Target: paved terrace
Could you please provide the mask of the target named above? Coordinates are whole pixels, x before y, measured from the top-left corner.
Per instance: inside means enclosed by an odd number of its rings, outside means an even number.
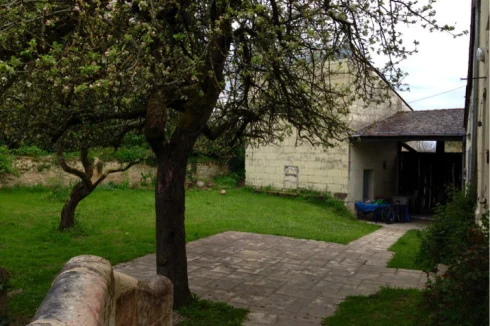
[[[425,274],[419,271],[385,268],[393,253],[386,250],[409,229],[420,228],[422,224],[413,222],[406,224],[398,224],[388,225],[347,245],[277,236],[238,232],[225,232],[187,244],[189,276],[191,291],[206,299],[225,302],[236,307],[248,308],[250,312],[246,325],[320,325],[321,319],[334,313],[338,305],[348,296],[373,294],[383,286],[407,288],[423,288],[426,280]],[[151,254],[117,266],[115,270],[143,279],[156,273],[155,264],[155,255]]]

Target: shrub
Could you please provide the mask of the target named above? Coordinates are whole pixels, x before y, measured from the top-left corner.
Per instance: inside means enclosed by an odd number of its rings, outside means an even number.
[[[436,220],[423,232],[421,249],[417,258],[429,268],[434,268],[439,262],[448,265],[448,270],[442,275],[436,276],[434,280],[429,280],[424,295],[425,305],[430,309],[430,318],[435,325],[488,325],[489,301],[489,278],[488,215],[484,216],[482,225],[478,225],[475,221],[475,193],[473,188],[466,191],[457,191],[451,188],[448,192],[449,202],[444,206],[438,207],[436,214]]]
[[[217,187],[234,188],[238,186],[241,180],[242,180],[240,175],[233,173],[230,174],[222,176],[218,176],[213,179],[213,181]]]
[[[475,225],[475,209],[476,199],[474,188],[471,188],[466,191],[459,191],[452,189],[448,189],[448,203],[443,206],[439,206],[436,211],[435,220],[423,233],[421,247],[417,259],[428,269],[432,269],[440,263],[450,265],[454,263],[460,248],[464,247],[468,242],[468,230]]]
[[[220,161],[219,160],[211,156],[199,153],[193,153],[188,159],[188,163],[192,164],[203,163],[217,163]]]
[[[73,152],[65,152],[63,153],[65,160],[69,160],[67,161],[74,160],[79,160],[80,158],[80,153],[79,151],[75,151]],[[89,159],[92,159],[93,155],[93,153],[89,152]],[[57,159],[55,157],[55,159],[57,163]],[[53,155],[56,157],[56,154]]]
[[[463,244],[455,254],[455,258],[444,275],[436,277],[435,281],[429,281],[424,296],[426,304],[431,311],[430,317],[434,324],[439,325],[489,325],[489,251],[488,214],[482,218],[483,224],[479,227],[475,222],[467,231],[467,242]]]
[[[141,147],[149,149],[149,146],[145,136],[141,134],[130,132],[132,133],[127,133],[124,137],[122,144],[123,147]]]
[[[243,145],[238,146],[234,151],[234,155],[228,162],[228,164],[230,172],[235,174],[239,177],[241,181],[245,179],[245,156],[246,150],[245,145],[241,144]]]
[[[150,186],[154,187],[156,183],[156,176],[152,175],[154,174],[150,172],[146,174],[142,172],[141,173],[140,186],[143,187],[150,187]]]
[[[45,151],[36,146],[22,146],[12,151],[15,155],[19,156],[38,157],[45,156],[49,153]]]
[[[99,186],[100,189],[116,191],[114,190],[125,190],[130,188],[129,181],[130,180],[124,179],[120,184],[110,181]]]
[[[131,162],[139,160],[144,160],[149,156],[150,152],[147,148],[135,146],[131,146],[133,147],[122,147],[120,148],[112,154],[112,157],[118,161],[122,163]]]
[[[151,155],[151,151],[145,147],[135,146],[129,147],[120,147],[115,151],[111,148],[100,148],[94,149],[90,152],[90,156],[94,158],[97,157],[103,161],[117,161],[121,163],[127,163],[139,160],[145,160]]]
[[[51,168],[51,164],[47,163],[42,163],[37,166],[37,171],[40,173],[46,170],[49,170]]]
[[[8,149],[6,146],[0,146],[0,176],[4,175],[5,174],[16,174],[16,171],[12,164],[13,158]]]

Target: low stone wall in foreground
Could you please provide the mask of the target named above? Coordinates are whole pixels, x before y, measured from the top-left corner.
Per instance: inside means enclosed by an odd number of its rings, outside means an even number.
[[[46,296],[37,311],[30,326],[97,326],[101,325],[132,326],[154,325],[165,326],[172,326],[173,286],[168,279],[160,275],[156,275],[143,282],[127,275],[114,271],[109,261],[100,257],[84,255],[75,257],[69,260],[55,280]]]

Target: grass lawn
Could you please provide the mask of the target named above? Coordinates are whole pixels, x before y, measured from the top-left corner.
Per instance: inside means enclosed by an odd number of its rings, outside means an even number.
[[[230,326],[240,326],[245,320],[248,312],[246,309],[234,308],[224,303],[208,301],[209,300],[201,300],[194,298],[192,302],[186,306],[178,310],[178,313],[185,319],[177,325],[182,326],[213,326],[217,325]]]
[[[406,233],[395,243],[387,250],[395,252],[394,257],[388,263],[387,267],[392,268],[400,268],[418,270],[423,270],[423,264],[417,261],[416,257],[421,245],[421,230],[411,230]]]
[[[52,196],[50,190],[34,189],[1,189],[0,194],[0,265],[12,273],[11,288],[24,290],[21,294],[9,298],[9,309],[18,326],[27,323],[48,290],[53,279],[67,260],[76,255],[89,254],[101,256],[116,264],[153,252],[155,248],[154,193],[146,190],[97,190],[81,203],[77,211],[78,226],[73,231],[61,233],[56,231],[63,202]],[[272,234],[342,243],[347,243],[379,228],[359,221],[342,213],[342,209],[330,202],[308,202],[300,198],[285,198],[256,194],[246,189],[228,190],[227,196],[221,196],[218,191],[188,191],[186,201],[186,229],[188,241],[230,230]]]
[[[326,326],[342,326],[346,325],[367,326],[390,326],[394,325],[401,326],[421,326],[428,325],[427,315],[422,308],[422,292],[414,289],[401,289],[383,288],[376,294],[369,296],[358,296],[348,297],[345,301],[340,304],[339,308],[334,315],[329,317],[324,320]]]

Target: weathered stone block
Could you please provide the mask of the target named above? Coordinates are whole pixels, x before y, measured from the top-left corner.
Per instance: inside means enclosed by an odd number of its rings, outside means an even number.
[[[134,278],[122,273],[114,272],[114,276],[116,284],[115,289],[116,305],[117,309],[116,314],[116,324],[121,326],[126,325],[136,325],[137,319],[137,315],[135,312],[135,308],[137,305],[137,299],[138,281]]]
[[[31,326],[97,326],[101,325],[134,326],[153,325],[168,326],[172,325],[173,288],[171,282],[165,277],[156,275],[146,281],[139,281],[132,277],[118,272],[114,272],[110,263],[101,257],[91,256],[79,256],[71,259],[65,266],[57,277],[34,317]]]
[[[146,282],[141,282],[138,284],[137,299],[137,323],[134,325],[151,325],[172,326],[172,321],[173,291],[173,287],[170,281],[166,278],[159,275],[155,275]]]
[[[114,293],[114,280],[111,263],[101,257],[91,256],[78,256],[71,259],[65,266],[55,280],[51,288],[38,309],[34,317],[33,322],[29,325],[41,325],[45,326],[50,325],[84,325],[88,326],[95,325],[114,325],[115,306]]]

